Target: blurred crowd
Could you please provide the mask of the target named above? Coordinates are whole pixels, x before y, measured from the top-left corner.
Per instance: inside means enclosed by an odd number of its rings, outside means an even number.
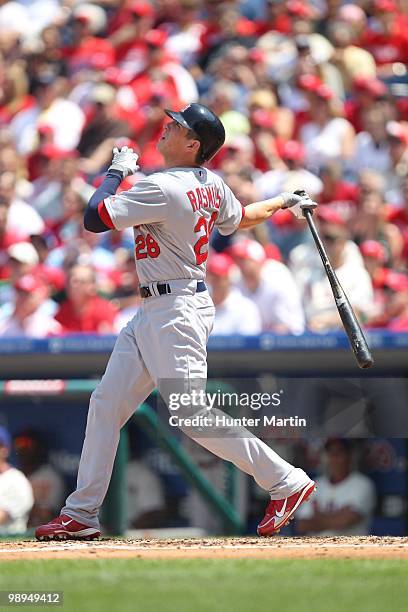
[[[128,189],[143,176],[162,168],[163,161],[155,145],[166,121],[163,108],[181,108],[187,103],[200,100],[218,113],[226,128],[226,144],[209,166],[221,174],[244,205],[303,187],[320,204],[316,220],[336,271],[363,325],[408,332],[408,16],[404,0],[359,0],[353,3],[340,0],[100,0],[96,3],[67,0],[0,0],[0,336],[43,336],[68,333],[116,333],[137,310],[140,300],[134,265],[132,231],[92,234],[83,228],[83,209],[110,163],[112,147],[127,144],[140,152],[140,172],[123,182],[120,189]],[[305,223],[296,221],[288,211],[281,211],[261,226],[226,238],[213,231],[207,277],[217,309],[214,334],[255,334],[266,330],[278,333],[324,332],[341,326],[327,281]]]

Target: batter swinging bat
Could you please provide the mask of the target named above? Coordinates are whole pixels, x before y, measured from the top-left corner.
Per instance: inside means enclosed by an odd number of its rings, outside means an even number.
[[[319,253],[332,290],[336,305],[351,346],[359,367],[363,369],[369,368],[373,365],[374,361],[368,346],[364,335],[361,329],[351,305],[337,277],[324,247],[313,219],[311,210],[305,209],[303,213],[305,217]],[[303,196],[308,197],[307,192],[300,190],[294,193]]]

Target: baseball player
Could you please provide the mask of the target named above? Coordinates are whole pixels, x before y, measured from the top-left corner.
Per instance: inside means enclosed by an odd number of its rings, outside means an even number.
[[[136,172],[138,157],[131,148],[114,149],[112,163],[103,182],[90,199],[84,217],[85,228],[93,232],[103,232],[113,229],[134,228],[136,266],[143,303],[136,315],[119,334],[104,375],[91,397],[85,438],[78,472],[77,489],[68,497],[59,517],[36,529],[37,539],[93,539],[100,536],[98,514],[109,484],[121,429],[137,408],[163,380],[207,380],[206,346],[214,318],[214,306],[205,283],[210,233],[214,226],[225,236],[241,228],[248,228],[266,220],[279,209],[288,208],[299,218],[303,217],[302,208],[317,206],[312,200],[290,193],[283,193],[274,198],[250,204],[244,209],[221,177],[202,166],[224,145],[225,130],[218,117],[203,105],[192,103],[180,112],[165,110],[171,121],[165,127],[157,145],[165,161],[165,169],[141,180],[128,191],[115,195],[117,189],[124,178]],[[254,478],[260,487],[269,492],[271,500],[258,529],[259,535],[272,535],[287,523],[301,503],[311,495],[316,485],[304,471],[289,464],[258,438],[252,436],[197,438],[190,432],[190,436],[215,455],[231,462]]]

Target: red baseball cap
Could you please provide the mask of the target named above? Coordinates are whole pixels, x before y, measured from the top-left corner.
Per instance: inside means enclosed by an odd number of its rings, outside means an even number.
[[[228,252],[233,258],[242,259],[248,259],[262,263],[266,260],[266,255],[264,247],[257,241],[248,239],[244,239],[234,244],[228,248]]]
[[[151,4],[142,0],[137,0],[131,4],[129,8],[131,12],[141,17],[149,17],[154,15],[154,10]]]
[[[163,46],[166,41],[168,37],[167,33],[165,31],[157,29],[153,29],[148,32],[145,37],[145,40],[148,45],[159,48]]]
[[[323,85],[322,80],[318,76],[310,74],[306,74],[299,77],[298,83],[300,88],[308,91],[315,92],[319,87]]]
[[[207,268],[207,272],[214,275],[224,277],[229,276],[230,271],[234,263],[232,259],[228,254],[224,253],[212,253],[208,261]]]
[[[46,286],[42,279],[37,276],[31,275],[25,275],[18,279],[14,284],[14,288],[17,290],[22,291],[27,293],[31,293],[40,289],[44,289]]]
[[[392,0],[375,0],[373,9],[380,12],[398,12],[398,8],[396,3]]]
[[[328,205],[323,205],[317,208],[317,216],[319,220],[326,223],[345,227],[346,223],[339,213]]]
[[[52,159],[72,159],[76,158],[80,155],[77,150],[65,150],[61,149],[50,143],[48,143],[40,148],[39,153],[45,157]]]
[[[314,90],[315,95],[316,95],[320,98],[326,100],[330,100],[334,98],[334,94],[333,90],[326,85],[322,84]]]
[[[384,280],[384,285],[388,288],[396,292],[404,292],[408,291],[408,275],[392,270],[388,270]]]
[[[264,246],[266,258],[281,262],[282,261],[282,257],[281,253],[279,249],[275,244],[270,243]]]
[[[253,124],[263,128],[269,129],[273,127],[275,123],[275,119],[273,114],[269,111],[264,109],[256,109],[251,115],[251,121]]]
[[[298,161],[304,160],[305,156],[305,149],[302,143],[294,140],[287,140],[280,148],[280,157],[283,159]]]
[[[353,86],[356,90],[365,92],[375,97],[381,97],[385,95],[388,91],[386,85],[380,80],[376,78],[372,77],[367,77],[362,76],[356,77],[353,81]]]
[[[361,254],[365,257],[371,257],[379,262],[383,263],[387,260],[386,252],[384,246],[380,242],[373,240],[365,240],[360,246],[360,250]]]
[[[289,0],[286,5],[288,10],[289,14],[294,15],[300,17],[310,17],[313,15],[313,11],[308,3],[302,2],[298,0]]]

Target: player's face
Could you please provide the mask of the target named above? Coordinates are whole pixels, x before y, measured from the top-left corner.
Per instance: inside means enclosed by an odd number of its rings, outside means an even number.
[[[181,159],[186,158],[186,161],[194,160],[199,148],[199,141],[192,139],[189,130],[174,121],[171,121],[165,125],[162,135],[158,141],[157,148],[166,160],[171,160],[176,157]]]

